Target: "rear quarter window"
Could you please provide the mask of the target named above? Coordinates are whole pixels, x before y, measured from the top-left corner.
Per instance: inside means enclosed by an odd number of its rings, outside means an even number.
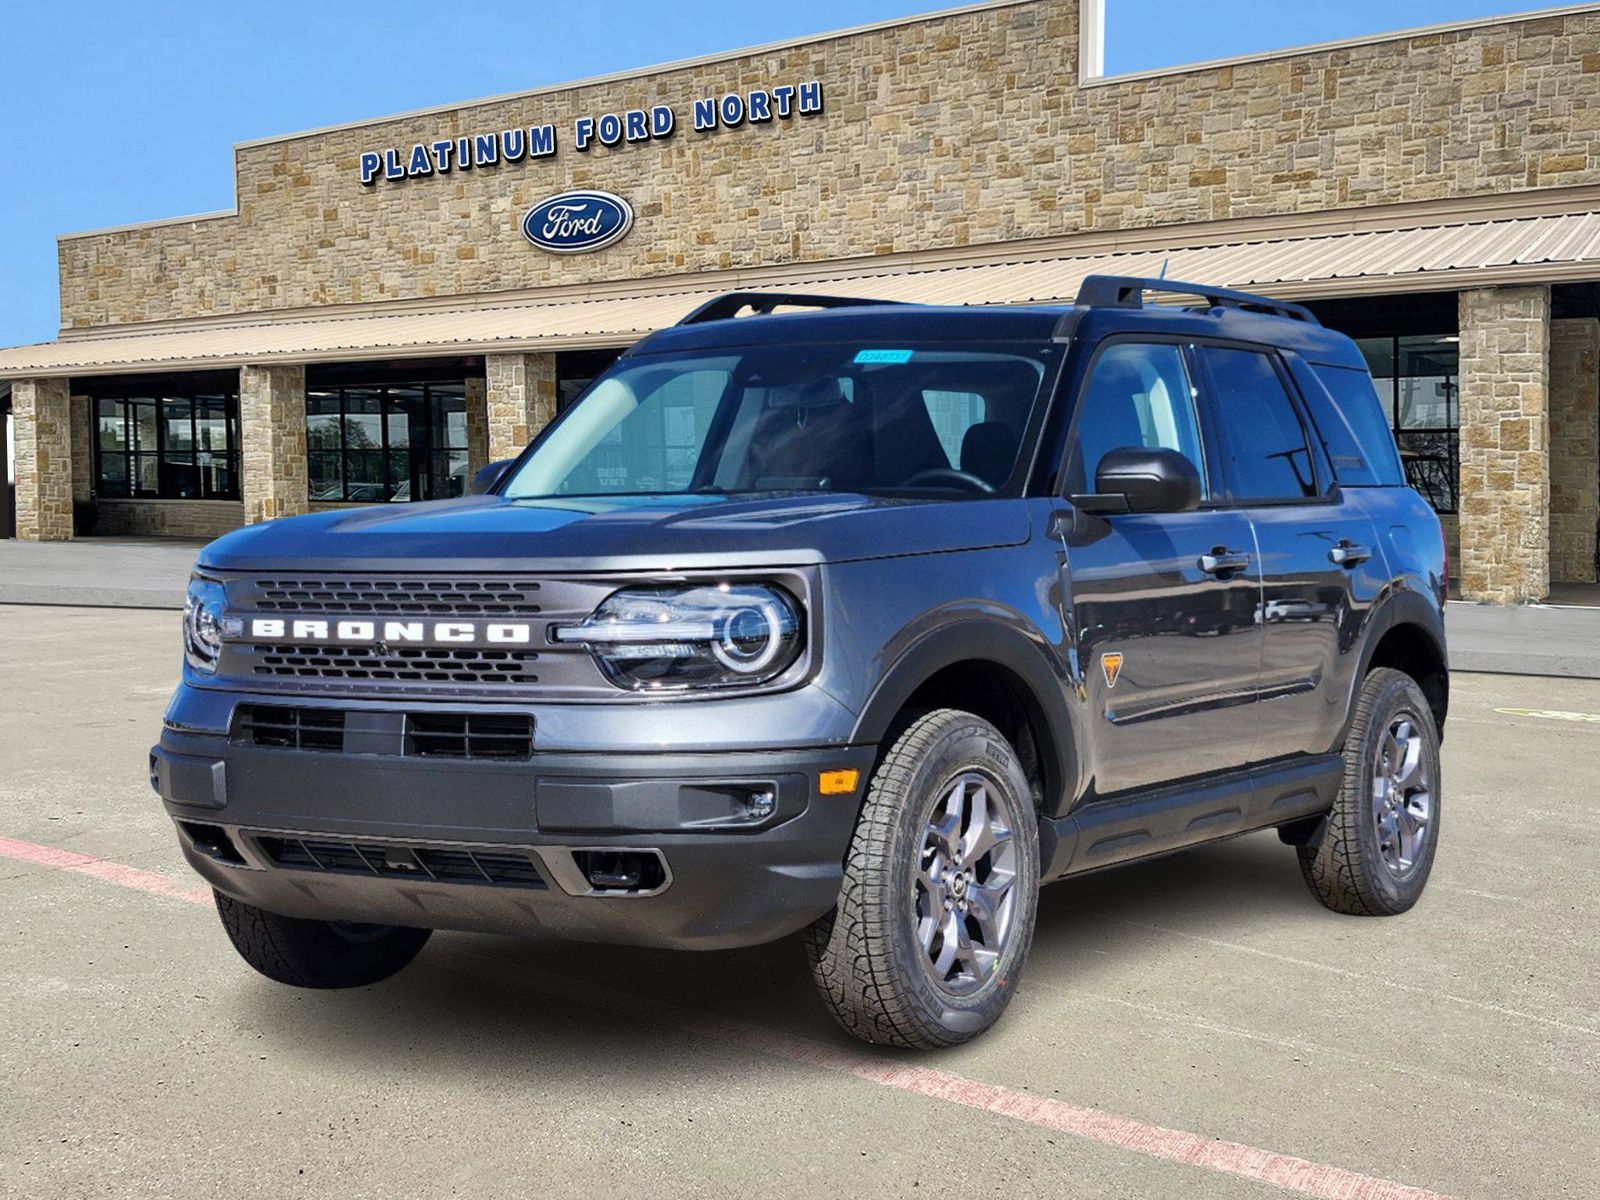
[[[1369,373],[1364,369],[1323,364],[1311,364],[1296,373],[1308,408],[1341,486],[1400,486],[1406,482],[1392,429]]]

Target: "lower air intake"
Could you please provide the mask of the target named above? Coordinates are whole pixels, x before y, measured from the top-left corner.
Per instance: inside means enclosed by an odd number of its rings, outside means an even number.
[[[543,889],[548,887],[530,852],[499,846],[444,847],[375,842],[319,836],[256,835],[255,841],[268,861],[276,867],[324,873],[379,877],[396,877],[484,886]]]

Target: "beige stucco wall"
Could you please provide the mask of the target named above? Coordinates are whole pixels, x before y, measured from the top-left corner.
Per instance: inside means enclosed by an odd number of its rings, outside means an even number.
[[[63,324],[74,327],[231,312],[486,292],[707,269],[777,264],[1059,234],[1600,182],[1600,13],[1573,14],[1373,43],[1170,75],[1077,87],[1076,0],[1041,1],[952,15],[634,78],[242,148],[236,152],[237,215],[62,240]],[[358,154],[468,133],[553,121],[562,145],[554,158],[365,188],[358,182]],[[638,211],[631,236],[601,253],[560,258],[533,249],[519,234],[519,215],[539,199],[577,185],[621,193]],[[824,83],[824,114],[705,134],[688,127],[695,97],[813,79]],[[576,152],[571,143],[574,117],[670,103],[680,124],[671,140]]]

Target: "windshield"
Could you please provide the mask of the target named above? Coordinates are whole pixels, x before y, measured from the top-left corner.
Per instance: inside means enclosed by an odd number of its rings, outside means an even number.
[[[1018,463],[1028,423],[1059,350],[1054,346],[901,347],[851,344],[786,344],[623,359],[589,389],[552,429],[510,479],[503,493],[512,498],[815,491],[984,496],[1020,487]]]

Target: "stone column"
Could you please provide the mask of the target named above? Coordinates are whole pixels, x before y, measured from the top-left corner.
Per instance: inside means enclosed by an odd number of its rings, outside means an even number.
[[[241,485],[245,523],[253,523],[309,511],[305,373],[303,365],[241,367],[240,390]]]
[[[488,449],[489,445],[487,393],[486,379],[483,375],[472,375],[465,380],[465,393],[468,461],[468,481],[490,461]]]
[[[1550,291],[1545,285],[1480,289],[1460,292],[1461,588],[1465,599],[1498,604],[1519,604],[1543,600],[1548,595],[1550,552],[1549,403],[1550,389]]]
[[[69,398],[71,417],[72,495],[74,504],[88,503],[92,498],[95,472],[93,427],[96,419],[96,401],[90,396],[74,395]]]
[[[1550,358],[1551,392],[1550,430],[1551,524],[1551,581],[1596,583],[1597,532],[1600,528],[1600,321],[1587,318],[1552,322]]]
[[[73,463],[69,384],[65,378],[15,380],[12,389],[13,430],[15,447],[16,535],[19,540],[42,541],[70,540],[73,535]]]
[[[490,354],[485,359],[488,437],[487,452],[489,462],[512,458],[555,416],[557,398],[554,354]]]

